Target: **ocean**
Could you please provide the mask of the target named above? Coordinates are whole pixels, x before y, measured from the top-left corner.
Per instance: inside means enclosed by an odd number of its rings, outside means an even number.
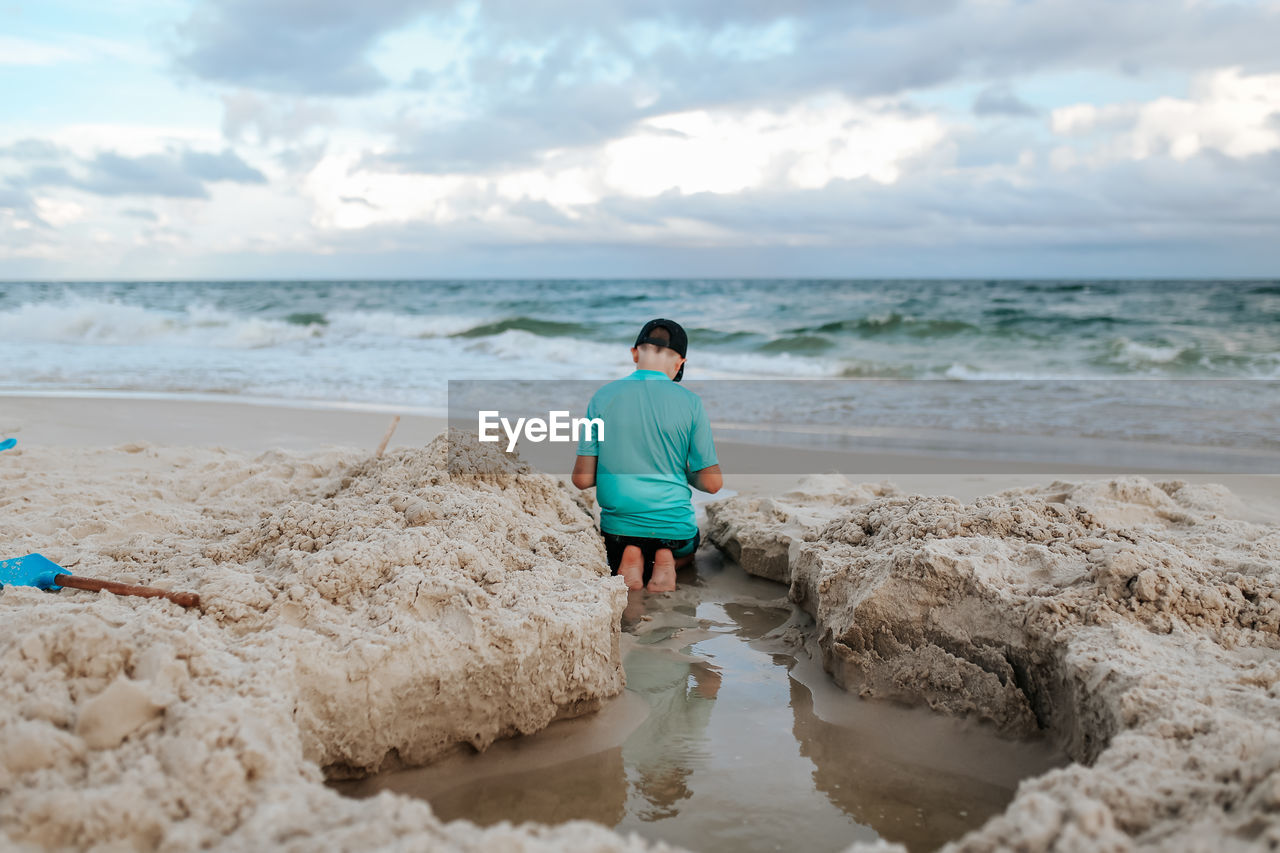
[[[689,382],[771,380],[767,386],[720,385],[719,419],[744,426],[846,429],[999,430],[1240,448],[1279,449],[1280,281],[822,280],[469,280],[465,281],[0,282],[0,392],[208,396],[350,406],[433,414],[447,411],[449,380],[607,380],[630,371],[629,346],[643,321],[659,316],[675,319],[689,331]]]

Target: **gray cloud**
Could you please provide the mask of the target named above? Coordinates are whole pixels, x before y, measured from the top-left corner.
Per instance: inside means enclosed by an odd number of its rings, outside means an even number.
[[[30,168],[22,175],[11,180],[12,185],[23,187],[32,187],[52,185],[74,185],[75,179],[64,166],[41,164]]]
[[[961,168],[982,168],[994,166],[1014,166],[1025,151],[1038,152],[1044,141],[1035,133],[1036,129],[1020,123],[1015,125],[1002,125],[995,128],[958,129],[953,133],[950,144],[938,153],[939,157],[954,156],[954,165]]]
[[[188,150],[182,152],[179,159],[180,166],[186,173],[204,181],[229,181],[241,183],[266,183],[266,178],[260,171],[248,165],[232,149],[225,149],[217,154]]]
[[[1280,154],[1232,159],[1207,151],[1182,162],[1164,157],[1061,170],[1044,165],[1001,171],[946,166],[909,172],[897,184],[885,185],[864,179],[833,182],[818,190],[753,190],[731,195],[666,193],[655,198],[609,197],[592,206],[588,218],[571,219],[540,201],[505,202],[486,189],[449,200],[459,216],[454,222],[387,223],[359,230],[318,233],[317,239],[337,256],[377,248],[389,258],[436,251],[449,264],[469,264],[473,275],[497,274],[507,258],[546,259],[538,274],[604,275],[624,257],[647,252],[649,261],[627,268],[638,275],[695,273],[663,267],[690,251],[717,274],[852,274],[838,265],[857,259],[867,274],[1110,274],[1265,274],[1280,261],[1280,249],[1272,238],[1280,225]],[[496,202],[529,226],[481,221],[479,215]],[[689,221],[708,225],[707,229],[688,229]],[[743,263],[749,257],[761,260],[758,267]]]
[[[1153,83],[1208,69],[1240,65],[1246,74],[1280,69],[1274,44],[1280,18],[1276,5],[1208,1],[1170,6],[1167,0],[1025,0],[1003,4],[962,4],[954,0],[879,0],[846,4],[819,0],[620,0],[604,4],[559,0],[482,0],[457,61],[387,81],[371,59],[382,38],[422,19],[453,22],[461,6],[453,0],[376,0],[354,5],[334,0],[205,0],[178,29],[177,67],[225,92],[222,130],[228,142],[272,143],[274,162],[294,172],[309,169],[326,151],[325,129],[350,110],[329,99],[394,89],[353,120],[363,130],[385,133],[391,144],[362,165],[409,172],[476,171],[533,162],[553,148],[568,162],[654,115],[689,109],[786,108],[813,94],[894,99],[906,110],[917,92],[961,84],[980,90],[971,107],[977,117],[1027,117],[1036,111],[1017,95],[1030,75],[1077,71],[1129,75]],[[898,184],[838,180],[819,190],[758,189],[740,193],[607,198],[574,219],[538,198],[511,202],[480,181],[470,196],[449,196],[459,220],[312,231],[318,249],[335,252],[294,275],[344,256],[421,264],[424,251],[457,261],[453,273],[511,268],[517,274],[593,274],[629,257],[643,275],[675,263],[671,273],[812,272],[808,259],[894,261],[905,274],[929,257],[934,274],[960,273],[952,259],[998,264],[1017,256],[1040,272],[1087,272],[1092,258],[1125,265],[1130,249],[1154,265],[1195,250],[1232,270],[1226,246],[1273,272],[1280,260],[1272,235],[1280,228],[1280,154],[1233,159],[1208,151],[1181,162],[1167,157],[1057,169],[1047,166],[1049,146],[1061,144],[1040,121],[973,121],[904,169]],[[27,139],[0,149],[18,175],[0,190],[0,206],[30,205],[29,188],[66,185],[110,196],[207,197],[211,181],[263,182],[264,176],[229,149],[218,154],[177,150],[135,159],[111,153],[80,162],[45,141]],[[1067,143],[1088,149],[1094,139],[1130,127],[1135,113],[1111,109],[1098,127]],[[441,120],[440,103],[467,111],[461,119]],[[132,207],[122,215],[146,219]]]
[[[284,170],[296,173],[310,171],[323,157],[327,149],[327,144],[323,142],[311,145],[295,145],[283,148],[273,156],[275,160]]]
[[[383,87],[387,83],[365,55],[378,39],[436,4],[426,0],[367,0],[357,3],[335,0],[214,0],[200,6],[176,31],[183,44],[176,58],[179,66],[202,78],[272,92],[350,95],[367,93]]]
[[[17,160],[40,160],[55,159],[60,157],[64,154],[64,150],[51,141],[37,138],[25,138],[16,141],[6,146],[0,147],[0,157],[6,157]]]
[[[382,128],[396,139],[391,152],[377,158],[380,167],[422,172],[469,170],[531,162],[548,149],[593,145],[621,134],[648,115],[695,108],[790,104],[802,96],[835,90],[854,96],[895,96],[952,83],[997,81],[973,105],[979,115],[1028,115],[1030,108],[999,83],[1037,72],[1085,69],[1138,74],[1151,70],[1240,65],[1248,71],[1280,67],[1274,41],[1280,15],[1264,6],[1202,2],[1170,11],[1166,0],[1036,0],[996,6],[963,5],[953,0],[877,0],[859,3],[771,0],[622,0],[616,3],[581,3],[574,0],[480,0],[478,18],[466,37],[464,59],[440,72],[413,72],[402,92],[424,91],[419,102],[384,120]],[[179,65],[205,79],[265,92],[324,96],[365,94],[388,86],[368,57],[381,38],[424,16],[452,16],[460,6],[452,0],[380,0],[354,5],[336,0],[209,0],[180,27]],[[226,97],[225,133],[233,140],[254,129],[261,139],[295,137],[330,119],[317,104],[255,101],[252,90]],[[417,114],[436,97],[463,94],[472,115],[450,122]],[[794,42],[771,53],[736,49],[775,25],[785,25]],[[637,25],[651,25],[653,44],[636,38]]]
[[[101,195],[151,195],[171,197],[204,198],[208,196],[203,181],[183,169],[181,161],[173,156],[164,154],[152,154],[135,157],[128,157],[105,151],[86,164],[87,176],[73,181],[76,187]]]
[[[8,187],[0,187],[0,209],[6,209],[21,212],[25,212],[31,210],[32,206],[31,200],[28,194],[21,190]]]
[[[609,140],[653,111],[639,110],[632,105],[637,94],[635,86],[602,84],[592,86],[558,87],[525,100],[515,96],[496,104],[483,116],[441,126],[406,120],[393,125],[399,143],[389,154],[366,157],[362,165],[423,173],[480,170],[496,166],[529,163],[538,153],[555,148],[588,146]]]
[[[253,133],[260,143],[276,139],[288,141],[300,138],[312,128],[335,124],[338,116],[329,107],[302,99],[265,99],[248,90],[222,96],[224,111],[222,130],[227,139],[239,140]]]
[[[973,109],[980,115],[1033,115],[1035,109],[1018,98],[1002,81],[1045,71],[1165,69],[1190,70],[1236,64],[1250,71],[1280,67],[1272,36],[1280,25],[1277,13],[1253,6],[1200,4],[1171,13],[1163,0],[1043,0],[998,7],[961,7],[949,2],[891,5],[815,4],[792,11],[783,3],[588,4],[572,16],[558,3],[524,5],[490,0],[484,5],[473,57],[445,75],[418,75],[413,84],[441,92],[468,90],[476,115],[446,124],[407,115],[387,124],[397,143],[381,165],[430,173],[531,162],[546,149],[591,145],[623,133],[646,116],[688,109],[761,105],[783,107],[806,95],[835,90],[853,97],[889,97],[960,82],[996,81],[979,95]],[[732,27],[788,20],[795,34],[795,49],[758,57],[717,56],[708,46]],[[644,50],[629,38],[627,26],[639,20],[666,20],[667,40]],[[509,58],[512,43],[540,47],[540,58]]]
[[[976,116],[997,116],[1030,117],[1039,114],[1036,109],[1016,95],[1010,86],[1004,84],[996,84],[982,89],[975,98],[972,109]]]
[[[12,187],[66,186],[105,196],[139,195],[184,198],[208,198],[206,183],[222,181],[242,183],[266,183],[265,175],[244,162],[231,148],[216,154],[186,149],[131,157],[112,152],[101,152],[91,159],[79,161],[75,172],[61,165],[40,165],[9,181]]]
[[[158,215],[154,212],[150,210],[141,208],[127,208],[120,211],[121,215],[146,221],[153,222],[159,221]]]

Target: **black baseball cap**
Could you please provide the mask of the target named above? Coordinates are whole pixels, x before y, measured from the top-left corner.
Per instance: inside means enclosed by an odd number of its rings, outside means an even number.
[[[643,344],[648,344],[673,349],[682,357],[687,357],[688,340],[684,329],[675,321],[659,318],[650,321],[644,325],[639,334],[634,345],[638,347]],[[673,379],[678,382],[682,379],[684,367],[683,363]],[[667,331],[667,336],[654,336],[653,331],[660,329]]]

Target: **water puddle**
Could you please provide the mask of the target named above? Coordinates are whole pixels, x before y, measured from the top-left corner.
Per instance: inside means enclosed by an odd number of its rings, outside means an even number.
[[[427,799],[442,820],[466,819],[485,826],[499,821],[557,823],[580,818],[699,851],[840,850],[854,841],[882,838],[903,843],[913,852],[932,850],[978,826],[1006,807],[1019,780],[1066,763],[1047,743],[1003,740],[984,727],[886,703],[861,700],[834,685],[802,644],[813,622],[786,601],[786,587],[750,576],[706,547],[675,593],[661,596],[635,592],[622,621],[627,690],[596,715],[556,723],[536,735],[499,742],[481,754],[459,752],[427,767],[334,784],[343,793],[362,798],[386,789]]]

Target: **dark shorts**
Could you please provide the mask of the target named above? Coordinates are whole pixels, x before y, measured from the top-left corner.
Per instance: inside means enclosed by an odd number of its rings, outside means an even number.
[[[654,559],[657,550],[669,548],[676,559],[693,554],[700,544],[700,532],[695,532],[694,536],[688,539],[663,539],[620,535],[602,532],[605,543],[608,563],[613,575],[617,575],[625,547],[635,545],[641,549],[644,565],[643,581],[647,584],[652,574]]]

